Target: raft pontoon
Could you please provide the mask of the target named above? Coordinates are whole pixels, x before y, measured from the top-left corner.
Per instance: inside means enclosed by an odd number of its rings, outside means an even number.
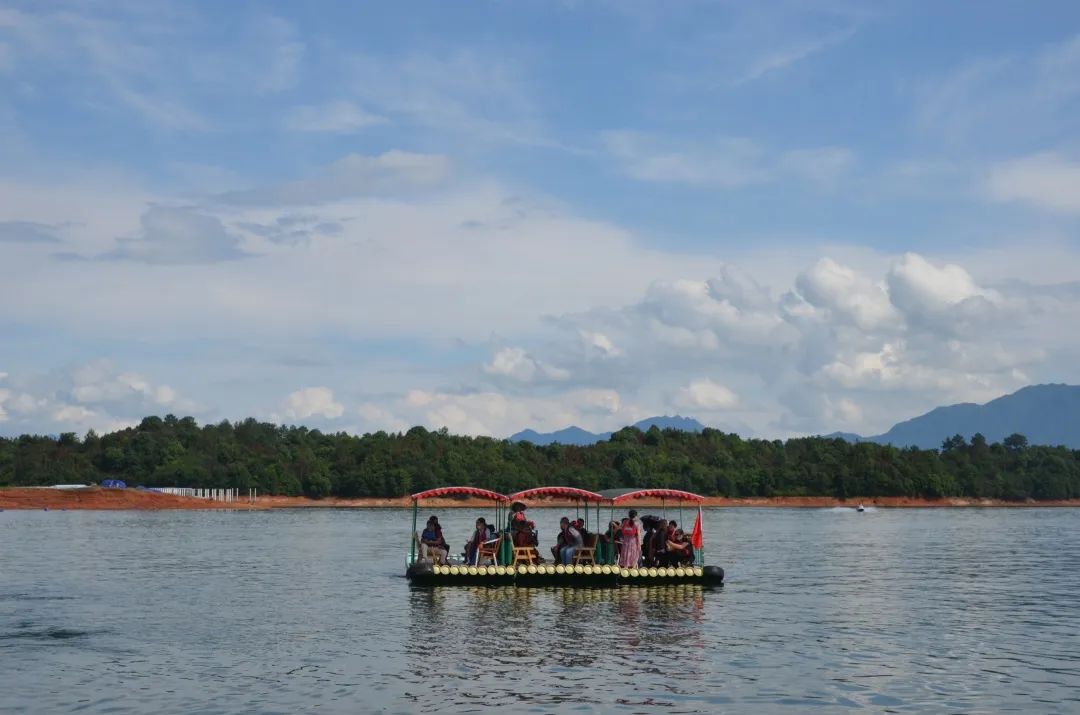
[[[703,545],[695,550],[695,563],[688,566],[624,568],[612,563],[603,563],[593,554],[579,563],[568,565],[533,562],[511,547],[510,528],[499,531],[500,544],[492,564],[476,565],[462,564],[438,565],[427,559],[419,559],[417,521],[420,501],[432,497],[474,496],[489,499],[495,504],[496,527],[510,504],[539,496],[569,498],[585,504],[586,520],[591,505],[595,505],[597,531],[599,531],[601,504],[608,503],[613,517],[615,506],[637,499],[650,498],[676,501],[680,506],[685,502],[696,502],[698,523],[700,527],[702,496],[684,491],[668,489],[621,489],[596,492],[569,487],[543,487],[522,491],[510,496],[474,487],[444,487],[413,494],[413,532],[406,574],[413,586],[470,585],[531,587],[556,585],[574,587],[612,587],[626,585],[690,584],[716,586],[723,584],[724,570],[717,566],[705,565]]]

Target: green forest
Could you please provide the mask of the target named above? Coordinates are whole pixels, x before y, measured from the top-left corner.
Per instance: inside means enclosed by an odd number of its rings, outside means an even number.
[[[318,497],[395,497],[443,485],[473,485],[506,493],[540,485],[571,485],[593,490],[616,487],[671,487],[705,494],[735,497],[806,496],[862,497],[879,496],[1000,498],[1008,500],[1080,498],[1080,452],[1061,447],[1033,446],[1019,433],[993,445],[977,434],[969,442],[959,435],[945,440],[939,450],[924,450],[817,437],[776,440],[744,439],[711,428],[698,433],[669,430],[624,428],[608,441],[585,447],[557,445],[543,446],[482,437],[467,437],[415,427],[402,434],[373,433],[360,436],[264,423],[252,419],[199,426],[192,417],[147,417],[136,427],[100,436],[94,433],[0,438],[0,487],[99,482],[108,478],[121,478],[130,485],[257,489],[264,493]]]

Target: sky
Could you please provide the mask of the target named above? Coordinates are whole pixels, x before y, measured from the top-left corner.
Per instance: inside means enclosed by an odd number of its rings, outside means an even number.
[[[609,430],[651,415],[681,414],[744,436],[772,438],[843,431],[872,435],[941,404],[985,401],[1034,383],[1080,380],[1080,3],[926,2],[517,1],[352,3],[0,0],[0,434],[112,431],[150,415],[194,415],[201,423],[248,418],[356,433],[426,427],[501,438],[524,428]]]

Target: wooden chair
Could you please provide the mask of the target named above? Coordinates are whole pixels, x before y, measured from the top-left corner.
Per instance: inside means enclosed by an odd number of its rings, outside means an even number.
[[[490,559],[493,564],[497,563],[497,557],[502,539],[501,533],[497,538],[484,542],[480,546],[477,552],[476,565],[484,565],[485,559]]]
[[[599,535],[594,533],[588,535],[583,544],[575,553],[572,562],[574,565],[583,564],[596,565],[596,546]]]
[[[531,564],[537,560],[537,554],[534,546],[520,546],[514,545],[512,551],[512,565],[516,565],[520,563]]]

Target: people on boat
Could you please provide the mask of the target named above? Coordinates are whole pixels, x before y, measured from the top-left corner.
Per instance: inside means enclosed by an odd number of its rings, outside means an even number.
[[[562,544],[558,549],[557,558],[558,562],[564,565],[568,565],[572,563],[574,555],[583,544],[583,538],[581,532],[572,525],[568,517],[562,517],[560,521],[560,538],[558,543]]]
[[[688,539],[682,530],[677,529],[673,532],[669,532],[667,537],[664,551],[658,559],[658,566],[667,567],[693,564],[694,559],[693,548]]]
[[[665,554],[667,546],[668,532],[668,520],[661,518],[657,523],[648,547],[646,562],[645,566],[660,566]]]
[[[513,529],[517,523],[526,522],[528,521],[526,514],[527,505],[516,500],[511,506],[508,518],[508,528]]]
[[[442,529],[436,516],[432,515],[427,522],[426,526],[420,536],[420,558],[430,560],[434,563],[444,565],[448,563],[447,559],[449,548],[443,536]]]
[[[638,568],[641,558],[641,550],[640,543],[641,535],[634,520],[628,517],[623,519],[621,526],[621,547],[618,558],[618,565],[622,568]]]
[[[542,561],[537,548],[538,544],[537,535],[534,522],[530,521],[512,520],[511,536],[514,547],[529,548],[531,556],[530,562],[536,564]]]
[[[610,521],[605,532],[599,535],[597,544],[596,561],[600,564],[607,564],[612,565],[618,563],[618,554],[621,546],[622,538],[621,524],[616,521]]]
[[[476,520],[475,525],[475,529],[470,539],[465,546],[465,551],[466,563],[471,564],[476,564],[479,550],[481,546],[492,537],[485,519],[481,517]]]

